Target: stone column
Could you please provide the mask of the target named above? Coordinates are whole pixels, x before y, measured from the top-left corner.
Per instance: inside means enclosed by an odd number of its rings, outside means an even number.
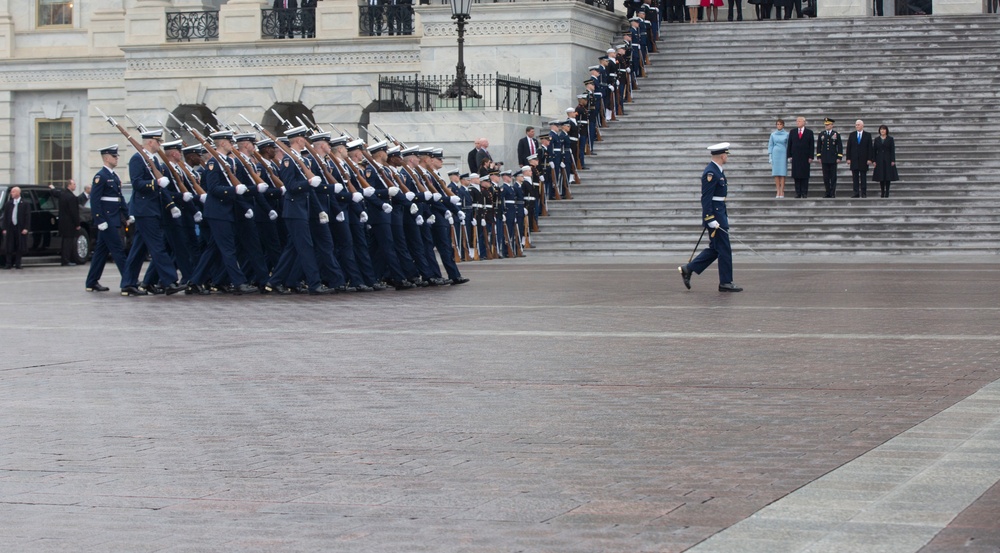
[[[127,8],[125,14],[125,44],[130,46],[139,45],[158,45],[166,43],[166,9],[171,6],[170,0],[136,0],[134,6]]]
[[[13,100],[13,92],[6,90],[0,90],[0,181],[5,182],[15,182],[13,166],[14,162],[14,139],[13,114],[12,106]]]
[[[272,6],[265,0],[231,0],[220,7],[219,20],[219,42],[251,42],[261,40],[262,10]]]
[[[358,28],[360,12],[357,0],[322,0],[316,9],[316,37],[322,39],[335,39],[354,38],[359,36]]]

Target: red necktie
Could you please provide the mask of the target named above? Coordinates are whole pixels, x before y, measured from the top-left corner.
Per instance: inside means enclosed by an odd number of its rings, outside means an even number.
[[[799,129],[799,137],[801,140],[803,133],[803,129]]]
[[[529,147],[530,155],[534,155],[535,151],[534,140],[529,137]]]

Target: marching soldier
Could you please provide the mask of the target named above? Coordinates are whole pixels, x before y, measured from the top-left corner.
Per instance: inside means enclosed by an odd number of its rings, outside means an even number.
[[[91,193],[92,197],[91,205],[93,218],[98,234],[85,286],[88,292],[102,292],[110,290],[99,283],[109,254],[120,272],[124,273],[126,261],[121,239],[120,230],[124,219],[128,216],[127,205],[121,191],[121,181],[114,171],[118,163],[119,155],[117,144],[99,150],[104,165],[94,177]]]

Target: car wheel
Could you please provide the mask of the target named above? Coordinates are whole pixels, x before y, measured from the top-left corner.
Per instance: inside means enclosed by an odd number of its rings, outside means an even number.
[[[81,228],[77,232],[75,237],[74,250],[75,262],[79,264],[85,263],[88,259],[91,253],[91,244],[89,235],[86,230]]]

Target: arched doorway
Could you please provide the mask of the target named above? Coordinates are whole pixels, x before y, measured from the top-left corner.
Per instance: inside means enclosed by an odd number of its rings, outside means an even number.
[[[289,128],[298,126],[303,124],[313,129],[315,124],[322,126],[320,122],[315,121],[313,111],[300,102],[280,102],[274,104],[265,111],[261,124],[265,128],[272,132],[277,136],[282,136],[285,131]]]
[[[197,139],[186,131],[177,121],[178,120],[190,126],[199,132],[206,136],[213,131],[202,127],[199,120],[205,124],[216,128],[218,124],[213,111],[203,104],[183,104],[178,106],[171,112],[173,116],[164,121],[166,128],[176,133],[189,145],[198,143]]]

